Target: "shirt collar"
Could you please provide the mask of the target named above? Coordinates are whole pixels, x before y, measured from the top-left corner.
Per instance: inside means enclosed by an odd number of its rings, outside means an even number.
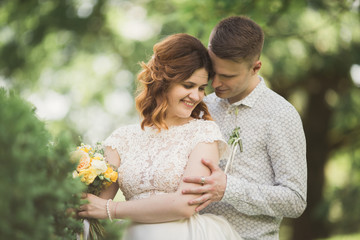
[[[227,99],[223,99],[222,98],[223,102],[227,103],[228,106],[239,107],[237,106],[244,105],[250,107],[250,108],[254,106],[255,103],[260,96],[266,88],[266,85],[264,79],[260,76],[258,76],[260,80],[260,81],[253,91],[247,96],[243,99],[239,101],[232,104],[229,104]]]

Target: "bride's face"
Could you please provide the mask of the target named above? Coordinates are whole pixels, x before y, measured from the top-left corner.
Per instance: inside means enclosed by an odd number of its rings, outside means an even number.
[[[205,95],[205,88],[208,83],[208,72],[203,68],[202,68],[195,71],[190,78],[180,83],[174,84],[169,90],[167,95],[168,103],[168,108],[166,112],[166,117],[165,121],[171,125],[182,124],[188,121],[194,108],[202,101]]]

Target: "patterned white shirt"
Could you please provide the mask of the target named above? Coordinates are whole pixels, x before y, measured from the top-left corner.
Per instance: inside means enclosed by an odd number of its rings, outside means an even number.
[[[207,96],[205,100],[212,116],[219,126],[225,138],[229,139],[234,127],[240,127],[240,136],[242,140],[242,153],[238,147],[233,163],[227,174],[227,185],[223,199],[219,202],[213,203],[203,211],[217,214],[226,217],[244,239],[279,239],[279,228],[283,217],[299,217],[305,209],[306,205],[307,177],[306,152],[306,141],[300,116],[293,106],[282,97],[267,87],[264,81],[260,76],[260,82],[254,90],[245,98],[238,102],[231,104],[225,99],[218,98],[214,93]],[[220,160],[220,166],[224,169],[227,160]]]

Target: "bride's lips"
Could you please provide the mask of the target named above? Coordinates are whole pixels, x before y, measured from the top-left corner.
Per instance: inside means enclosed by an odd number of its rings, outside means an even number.
[[[182,101],[187,107],[191,108],[195,106],[196,105],[195,102],[185,101],[187,100],[182,100]]]

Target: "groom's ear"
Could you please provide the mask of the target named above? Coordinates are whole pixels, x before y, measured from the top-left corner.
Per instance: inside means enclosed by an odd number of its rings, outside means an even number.
[[[253,70],[254,74],[257,74],[261,68],[262,64],[263,63],[259,60],[258,60],[254,62],[252,70]]]

